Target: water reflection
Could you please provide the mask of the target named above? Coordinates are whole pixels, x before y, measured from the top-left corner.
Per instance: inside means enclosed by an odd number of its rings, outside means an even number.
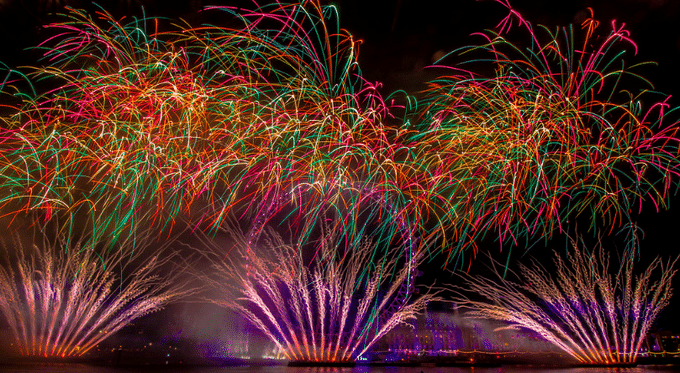
[[[37,373],[41,372],[60,373],[142,373],[165,372],[190,373],[338,373],[642,373],[665,372],[680,372],[680,366],[642,366],[626,368],[568,368],[513,366],[489,367],[413,367],[367,366],[345,367],[298,367],[276,366],[210,367],[167,367],[163,366],[153,367],[110,367],[73,364],[26,364],[23,365],[0,366],[0,371],[10,373]]]

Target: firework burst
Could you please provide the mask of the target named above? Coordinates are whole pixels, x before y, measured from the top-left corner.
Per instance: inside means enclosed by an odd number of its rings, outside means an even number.
[[[87,214],[93,232],[103,235],[124,235],[127,227],[142,221],[165,228],[172,226],[175,216],[197,214],[196,221],[210,220],[215,224],[243,199],[326,180],[348,180],[352,183],[380,182],[387,136],[379,120],[388,112],[374,86],[362,80],[357,65],[357,49],[351,35],[338,28],[333,9],[314,2],[307,4],[282,4],[266,6],[253,11],[213,8],[205,11],[236,19],[240,28],[173,26],[170,31],[160,32],[157,25],[167,23],[158,19],[139,19],[122,24],[103,12],[97,20],[80,11],[69,12],[67,21],[49,26],[59,34],[41,45],[48,67],[25,74],[13,70],[5,82],[5,91],[9,92],[23,80],[57,87],[39,95],[16,92],[22,103],[3,121],[1,168],[3,181],[0,208],[4,215],[13,216],[24,212],[41,211],[47,220],[57,215],[68,224]]]
[[[204,10],[228,18],[229,27],[176,25],[154,18],[118,21],[102,11],[97,18],[73,9],[64,22],[49,26],[57,35],[41,44],[45,67],[23,72],[12,70],[3,83],[4,93],[13,92],[11,114],[0,117],[0,217],[11,219],[37,211],[45,221],[57,218],[73,229],[84,221],[91,243],[135,233],[129,228],[141,223],[167,231],[185,217],[198,227],[207,223],[216,231],[234,208],[267,209],[266,202],[290,192],[319,194],[325,203],[310,203],[298,208],[316,216],[337,188],[355,190],[390,202],[376,207],[424,237],[441,236],[441,247],[454,259],[486,235],[493,235],[503,244],[515,245],[561,232],[574,217],[589,217],[593,225],[626,226],[645,200],[664,209],[678,176],[678,124],[668,121],[669,104],[647,91],[631,95],[639,82],[634,66],[623,65],[623,55],[636,49],[624,27],[613,23],[608,34],[592,17],[583,23],[581,35],[570,27],[557,30],[533,26],[508,6],[510,14],[495,31],[480,34],[484,42],[458,51],[466,63],[447,68],[444,76],[429,83],[422,105],[411,105],[404,118],[395,118],[398,107],[384,102],[377,85],[364,80],[358,67],[358,46],[351,34],[339,27],[337,8],[309,1],[264,5],[251,11],[220,6]],[[508,41],[522,32],[529,43]],[[642,108],[642,101],[657,103]]]
[[[452,251],[489,234],[512,246],[531,236],[548,238],[557,232],[563,232],[570,219],[579,216],[590,219],[594,227],[602,224],[612,228],[629,224],[632,213],[640,210],[643,200],[659,208],[666,206],[678,174],[678,123],[667,119],[671,110],[665,97],[652,92],[652,86],[635,72],[639,65],[626,66],[623,59],[637,50],[624,26],[613,22],[608,28],[591,17],[584,21],[580,32],[571,26],[552,30],[543,26],[534,26],[503,2],[511,11],[496,30],[475,35],[483,42],[452,53],[434,67],[444,69],[444,75],[430,83],[424,101],[423,120],[413,122],[402,133],[404,143],[411,145],[413,155],[404,166],[410,176],[403,180],[422,180],[419,189],[398,187],[423,216],[436,216],[457,245],[449,245]],[[447,60],[461,60],[459,64],[444,66]]]

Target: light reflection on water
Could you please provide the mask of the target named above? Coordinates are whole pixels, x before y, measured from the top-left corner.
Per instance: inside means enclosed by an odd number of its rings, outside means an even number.
[[[145,368],[146,367],[108,367],[73,364],[37,364],[33,365],[22,365],[0,366],[0,371],[10,373],[39,373],[43,372],[58,373],[141,373],[164,372],[191,373],[323,373],[472,373],[606,373],[633,373],[680,372],[680,366],[642,366],[627,368],[556,368],[513,366],[491,367],[380,367],[370,366],[344,367],[298,367],[276,366],[212,367],[179,367],[175,366],[167,367],[162,366]]]

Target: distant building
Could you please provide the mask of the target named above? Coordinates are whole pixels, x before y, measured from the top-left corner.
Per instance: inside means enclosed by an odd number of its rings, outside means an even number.
[[[538,354],[562,354],[557,348],[541,339],[536,333],[530,331],[510,329],[507,324],[491,321],[467,318],[455,309],[451,308],[443,310],[429,310],[412,323],[412,327],[402,326],[394,329],[384,337],[372,348],[372,360],[384,360],[388,362],[405,361],[416,359],[441,358],[464,358],[468,355],[478,355],[509,356],[518,357],[525,353]]]
[[[649,333],[641,349],[641,354],[656,357],[662,356],[664,357],[676,355],[680,356],[680,335],[677,334],[670,331],[658,331]]]

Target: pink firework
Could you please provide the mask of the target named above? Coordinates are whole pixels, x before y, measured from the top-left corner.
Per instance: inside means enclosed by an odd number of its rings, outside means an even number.
[[[565,260],[555,255],[555,271],[549,271],[536,262],[533,267],[521,266],[522,282],[516,283],[504,278],[497,272],[498,277],[496,281],[481,277],[463,276],[467,290],[486,299],[472,300],[464,296],[456,300],[461,306],[472,309],[471,316],[508,322],[508,328],[523,328],[531,330],[572,356],[581,364],[594,365],[622,365],[635,363],[644,338],[661,310],[668,305],[672,294],[671,282],[675,272],[675,261],[664,263],[657,257],[641,275],[634,275],[634,253],[629,251],[622,256],[620,266],[615,275],[610,274],[608,255],[601,246],[591,252],[581,249],[576,244]],[[654,279],[656,269],[661,272],[658,278]]]
[[[318,238],[305,246],[305,238],[292,238],[297,242],[287,243],[274,229],[265,229],[251,246],[248,239],[236,229],[227,229],[237,243],[224,260],[225,248],[216,248],[208,257],[216,270],[216,276],[207,279],[218,290],[211,300],[218,305],[235,310],[266,335],[283,353],[288,360],[299,362],[332,363],[354,362],[367,352],[374,343],[395,327],[413,320],[436,295],[428,293],[415,298],[413,284],[416,268],[423,258],[420,254],[411,253],[401,245],[380,248],[383,243],[375,239],[350,237],[337,221],[325,221]],[[312,250],[313,259],[305,259]],[[302,250],[303,245],[311,250]]]
[[[164,259],[156,255],[138,262],[141,248],[133,250],[125,243],[120,247],[101,252],[92,247],[76,244],[69,247],[63,239],[51,244],[45,238],[42,243],[22,244],[20,239],[16,238],[9,244],[3,244],[5,261],[0,268],[0,311],[6,318],[21,354],[25,356],[44,357],[79,357],[84,355],[99,343],[136,319],[163,308],[167,303],[188,292],[168,277],[159,276],[159,270],[170,262],[171,256]]]

